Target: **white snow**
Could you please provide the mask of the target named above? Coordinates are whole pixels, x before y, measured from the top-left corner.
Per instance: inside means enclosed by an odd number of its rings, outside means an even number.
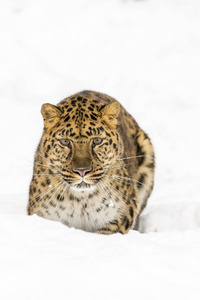
[[[181,0],[59,0],[55,1],[39,0],[0,0],[0,134],[1,138],[0,161],[0,299],[90,299],[193,300],[200,299],[200,189],[199,185],[200,105],[200,2],[196,0],[191,1]],[[135,118],[143,129],[149,133],[155,147],[156,155],[156,169],[155,188],[146,208],[140,218],[139,232],[133,230],[126,235],[117,234],[110,236],[99,235],[68,228],[64,225],[37,217],[26,215],[26,206],[28,198],[28,187],[32,172],[33,156],[42,131],[41,105],[47,102],[55,104],[65,97],[84,89],[89,89],[106,93],[116,98]]]

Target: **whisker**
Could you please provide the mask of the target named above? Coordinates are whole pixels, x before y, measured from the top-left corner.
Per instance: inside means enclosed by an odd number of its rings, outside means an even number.
[[[37,163],[35,162],[34,164],[42,166],[49,168],[50,168],[50,166],[39,163]]]
[[[102,183],[103,187],[110,191],[111,195],[111,199],[114,204],[115,202],[115,201],[113,197],[113,195],[113,193],[115,197],[116,195],[116,197],[121,199],[120,196],[115,193],[111,188],[110,183],[108,187],[107,183],[107,181],[106,183],[103,179]],[[106,190],[104,190],[104,193],[107,194]]]
[[[44,167],[48,167],[47,168],[54,171],[55,170],[59,172],[61,172],[61,170],[56,167],[53,167],[51,166],[38,163],[35,162],[34,165],[39,165]]]
[[[44,198],[43,197],[56,187],[58,185],[62,182],[62,180],[57,183],[49,187],[45,190],[39,194],[33,199],[28,203],[31,203],[33,202],[37,199],[36,198],[40,197],[40,200]]]
[[[64,187],[63,192],[61,196],[62,198],[66,190],[69,186],[69,184],[68,184],[65,182],[64,181],[65,189]]]
[[[121,178],[130,180],[134,181],[134,179],[126,176],[112,175],[111,175],[113,178],[118,177],[116,178]]]
[[[107,182],[105,183],[104,181],[104,185],[107,184],[109,185],[107,186],[106,186],[110,191],[112,196],[113,193],[115,197],[116,196],[118,199],[119,197],[121,201],[122,200],[121,197],[117,194],[118,193],[113,190],[115,189],[112,189],[112,187],[110,183],[111,182]],[[115,200],[111,197],[113,200],[113,201]]]
[[[59,175],[46,176],[42,175],[42,176],[33,175],[31,181],[32,182],[37,182],[35,183],[39,182],[43,182],[48,184],[51,185],[51,183],[48,183],[48,180],[50,180],[49,177],[53,178],[51,177],[56,178],[57,176],[57,178],[61,176]]]
[[[68,187],[69,185],[64,181],[63,180],[63,185],[61,186],[64,186],[63,191],[62,189],[61,194],[59,198],[60,199],[62,199],[62,197],[65,191]]]
[[[143,157],[148,156],[148,154],[144,154],[146,155],[139,155],[127,157],[120,158],[115,161],[117,162],[129,159]],[[115,164],[114,162],[113,164]]]
[[[40,176],[38,177],[42,176],[46,177],[45,176],[47,177],[56,176],[61,176],[61,174],[57,173],[55,174],[33,174],[33,176]]]
[[[48,162],[48,159],[43,156],[39,150],[37,150],[36,153],[38,153],[40,156],[42,158]]]
[[[113,170],[118,169],[132,164],[135,164],[135,162],[131,163],[125,164],[124,163],[120,166],[116,166],[109,168],[110,167],[105,168],[107,169]]]
[[[58,190],[59,192],[59,190],[62,186],[64,184],[62,179],[55,187],[54,185],[54,190],[59,184],[60,186],[55,190],[57,191],[53,192],[49,199],[45,199],[41,205],[44,209],[45,208],[44,205],[45,203],[47,205],[51,200],[54,195],[55,195]],[[43,211],[42,210],[42,209],[40,206],[39,209],[35,211],[35,213]],[[45,196],[43,194],[43,197],[41,199]],[[48,193],[47,191],[46,195]]]
[[[134,158],[149,157],[153,159],[153,156],[148,154],[144,154],[146,155],[139,155],[127,157],[122,158],[118,159],[117,160],[116,162],[109,165],[108,166],[108,168],[113,165],[114,165],[122,161]],[[107,168],[107,166],[105,167],[103,168]]]
[[[114,192],[119,193],[122,195],[122,196],[124,200],[124,197],[129,200],[130,200],[129,197],[124,194],[120,191],[118,190],[110,183],[111,188],[115,191],[112,192],[116,191]]]
[[[69,186],[65,181],[64,184],[65,185],[66,185],[64,189],[63,190],[61,197],[63,197],[63,196],[65,192]],[[62,221],[62,218],[65,212],[64,210],[61,215],[60,213],[60,217],[59,220]],[[57,207],[57,206],[56,205],[56,207]]]
[[[145,185],[141,182],[137,180],[132,178],[126,177],[115,175],[106,175],[104,176],[109,176],[113,178],[117,178],[116,181],[119,179],[119,180],[123,179],[133,181],[138,183],[143,186],[146,191],[148,191]],[[131,184],[130,182],[129,184]]]
[[[35,178],[33,177],[31,181],[32,182],[37,182],[35,183],[39,182],[43,182],[42,181],[46,183],[45,181],[49,178],[48,177],[44,177],[42,176],[40,177]],[[51,185],[50,182],[49,185]]]
[[[38,153],[42,159],[43,158],[47,163],[51,162],[50,159],[45,158],[41,153],[41,151],[40,153],[37,149],[36,153]],[[48,165],[42,165],[48,167],[50,169],[51,169],[55,170],[60,171],[57,167],[53,167],[53,168]],[[34,163],[39,165],[39,163],[35,163],[37,162]]]
[[[64,186],[65,182],[64,183],[62,179],[61,185],[56,189],[55,193],[52,194],[49,200],[50,203],[50,200],[54,197],[52,196],[56,195],[57,192]]]
[[[142,157],[146,157],[147,156],[152,157],[152,156],[148,154],[143,154],[145,155],[139,155],[127,157],[121,158],[116,160],[118,160],[119,161],[128,159]]]

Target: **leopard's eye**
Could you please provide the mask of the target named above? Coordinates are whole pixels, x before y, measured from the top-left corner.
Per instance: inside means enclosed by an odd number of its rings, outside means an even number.
[[[102,143],[103,139],[101,138],[94,138],[93,141],[93,145],[98,145]]]
[[[69,146],[70,144],[70,140],[68,139],[62,138],[64,139],[59,139],[59,143],[63,146]]]

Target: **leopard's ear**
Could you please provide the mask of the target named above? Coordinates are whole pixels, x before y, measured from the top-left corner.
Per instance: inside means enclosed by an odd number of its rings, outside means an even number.
[[[48,104],[43,104],[41,110],[42,115],[44,120],[44,127],[47,129],[51,128],[58,122],[60,118],[61,112],[58,107],[55,106],[47,103]]]
[[[103,120],[107,123],[107,125],[113,128],[115,128],[117,125],[118,121],[117,120],[118,115],[119,117],[120,109],[120,105],[119,103],[115,101],[108,104],[104,107],[101,110],[101,116]]]

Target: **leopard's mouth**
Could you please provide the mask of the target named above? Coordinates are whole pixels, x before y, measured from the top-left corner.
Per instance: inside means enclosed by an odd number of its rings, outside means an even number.
[[[87,188],[90,188],[91,186],[92,185],[87,183],[83,181],[82,182],[75,185],[74,186],[79,189],[81,188],[81,189],[85,188],[83,189]]]
[[[83,190],[87,190],[95,188],[99,182],[100,182],[102,178],[101,177],[97,178],[91,178],[93,179],[83,177],[81,178],[73,178],[68,175],[62,174],[63,178],[64,181],[67,182],[71,189],[72,188],[74,190],[79,191]]]
[[[85,182],[83,178],[81,182],[71,184],[70,187],[71,188],[74,190],[79,191],[87,191],[95,189],[97,186],[97,182],[98,184],[99,180],[94,181],[96,182],[89,183]]]

